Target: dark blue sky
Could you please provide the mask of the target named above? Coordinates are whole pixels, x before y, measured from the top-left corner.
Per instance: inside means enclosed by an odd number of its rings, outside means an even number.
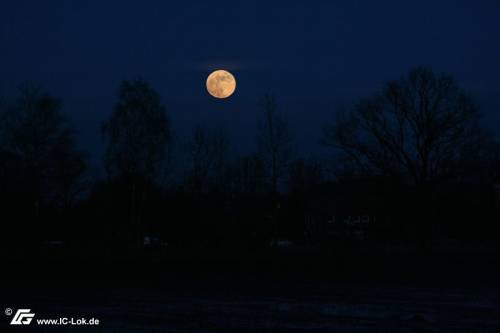
[[[322,125],[330,119],[336,107],[351,102],[354,98],[377,91],[386,80],[400,77],[412,67],[422,65],[453,74],[465,89],[475,96],[482,106],[485,124],[500,133],[500,2],[496,0],[458,1],[264,1],[198,1],[36,1],[11,0],[0,3],[0,96],[12,96],[19,83],[29,80],[41,83],[48,91],[64,100],[65,110],[75,122],[78,129],[81,146],[97,155],[101,149],[100,124],[111,112],[120,80],[142,76],[161,93],[178,136],[183,139],[195,124],[226,127],[237,150],[250,151],[255,141],[255,130],[258,98],[266,92],[276,93],[281,111],[287,113],[296,136],[297,149],[304,156],[322,153],[318,142]],[[207,95],[204,84],[210,69],[223,68],[231,70],[239,81],[236,93],[228,100],[217,100]]]

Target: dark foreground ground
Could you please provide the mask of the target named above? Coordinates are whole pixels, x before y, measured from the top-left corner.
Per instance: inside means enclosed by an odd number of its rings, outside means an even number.
[[[209,293],[198,293],[193,290],[185,293],[155,288],[136,288],[98,289],[67,291],[71,296],[53,292],[33,292],[30,296],[30,301],[18,305],[13,301],[9,303],[14,307],[29,307],[39,318],[76,317],[97,317],[102,323],[96,327],[42,327],[31,325],[14,331],[35,332],[354,332],[500,332],[500,292],[489,290],[471,290],[448,288],[383,287],[298,285],[291,287],[252,293],[244,292],[235,293],[225,288],[215,288]]]
[[[30,308],[37,318],[82,317],[100,319],[100,326],[84,327],[59,326],[41,327],[32,322],[29,326],[15,327],[7,325],[13,317],[2,314],[0,332],[247,332],[500,332],[500,293],[497,259],[481,257],[444,257],[440,258],[392,260],[381,262],[360,258],[357,265],[331,262],[327,270],[324,262],[307,264],[304,259],[289,259],[287,264],[279,265],[273,262],[236,264],[216,262],[208,263],[117,264],[104,266],[87,263],[78,269],[59,269],[54,264],[44,269],[34,263],[29,277],[5,273],[0,292],[0,305],[4,308]],[[11,271],[23,271],[17,266],[11,266]]]

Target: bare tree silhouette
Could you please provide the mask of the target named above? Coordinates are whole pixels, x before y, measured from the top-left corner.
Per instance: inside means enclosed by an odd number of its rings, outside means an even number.
[[[263,112],[258,123],[258,134],[257,141],[260,155],[265,163],[272,191],[277,193],[278,189],[278,184],[284,175],[291,157],[291,135],[289,130],[288,123],[284,115],[278,112],[276,100],[274,96],[266,94],[261,101],[261,105]]]
[[[107,142],[107,146],[104,158],[104,163],[110,178],[126,180],[130,185],[130,222],[135,227],[138,247],[142,247],[142,208],[146,199],[146,189],[150,185],[158,182],[158,178],[164,170],[171,138],[170,124],[164,107],[161,103],[159,94],[144,80],[123,81],[119,90],[119,99],[110,118],[103,124],[102,129],[104,137]]]
[[[72,204],[78,195],[83,189],[83,176],[86,169],[85,155],[75,147],[74,130],[61,111],[62,104],[59,100],[42,91],[40,87],[33,84],[26,84],[21,87],[19,96],[13,106],[6,108],[2,115],[2,121],[0,129],[0,142],[1,150],[17,161],[16,168],[10,170],[23,175],[23,181],[28,183],[35,200],[34,206],[36,210],[42,202],[67,206]]]
[[[161,103],[159,94],[146,82],[141,80],[123,81],[119,90],[119,100],[109,120],[104,123],[102,128],[104,137],[107,141],[107,147],[105,155],[105,168],[111,177],[132,176],[153,179],[160,174],[167,156],[171,135],[169,120],[164,107]]]
[[[381,93],[362,100],[351,111],[339,114],[336,123],[325,128],[323,134],[323,142],[328,146],[339,148],[344,152],[346,157],[362,171],[394,176],[411,181],[415,184],[423,184],[450,177],[454,174],[465,152],[481,145],[481,132],[478,125],[479,115],[478,109],[471,99],[460,89],[452,77],[445,75],[439,75],[426,68],[415,68],[405,77],[397,81],[389,82]]]
[[[265,192],[266,188],[266,170],[263,159],[257,154],[252,154],[247,156],[243,156],[234,160],[231,165],[230,170],[230,176],[232,191],[238,193],[251,193],[253,194]]]
[[[202,192],[211,189],[221,190],[225,183],[224,179],[226,171],[228,155],[229,143],[227,136],[223,130],[219,129],[208,129],[200,126],[196,126],[192,133],[192,136],[187,145],[188,158],[187,183],[189,188],[196,192]]]
[[[4,105],[0,113],[0,207],[3,231],[0,243],[19,249],[32,249],[47,237],[60,237],[64,232],[59,218],[75,207],[76,202],[86,188],[85,176],[86,166],[85,154],[76,148],[73,127],[61,111],[62,107],[61,101],[50,95],[34,84],[25,84],[21,88],[17,99]]]

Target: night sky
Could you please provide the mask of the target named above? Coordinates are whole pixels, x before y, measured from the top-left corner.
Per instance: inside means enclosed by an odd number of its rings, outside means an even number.
[[[81,147],[100,158],[102,142],[99,130],[101,122],[108,117],[116,100],[118,86],[121,80],[142,77],[160,92],[179,140],[185,140],[194,125],[203,124],[227,129],[236,151],[247,152],[254,148],[259,98],[267,92],[275,93],[281,110],[286,113],[295,136],[296,149],[301,156],[323,155],[319,140],[322,125],[331,119],[335,108],[350,104],[355,98],[378,91],[386,80],[400,77],[414,66],[425,65],[437,71],[453,74],[464,88],[476,97],[482,108],[485,125],[500,133],[500,2],[495,0],[461,1],[266,1],[198,1],[29,1],[11,0],[0,3],[0,96],[13,96],[18,85],[26,80],[41,83],[50,93],[63,99],[65,111],[75,123]],[[228,100],[216,100],[205,91],[205,80],[210,71],[219,68],[228,69],[235,75],[238,82],[236,93]]]

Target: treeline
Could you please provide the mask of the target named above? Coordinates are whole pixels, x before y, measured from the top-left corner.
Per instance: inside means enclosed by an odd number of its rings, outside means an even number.
[[[293,153],[293,138],[284,113],[270,94],[263,97],[259,108],[255,151],[245,156],[232,156],[229,138],[223,129],[196,126],[186,141],[175,139],[168,113],[157,92],[144,80],[124,81],[119,88],[118,100],[110,117],[102,125],[102,135],[106,148],[102,161],[106,171],[105,179],[94,179],[89,175],[87,157],[75,144],[75,129],[63,112],[61,100],[32,85],[22,86],[16,98],[0,105],[0,203],[2,231],[1,245],[5,253],[22,255],[34,249],[43,253],[55,250],[76,256],[122,258],[154,249],[155,254],[215,253],[228,255],[255,254],[276,247],[315,249],[319,251],[366,247],[386,250],[390,246],[414,244],[418,248],[430,248],[449,242],[465,241],[485,244],[499,240],[499,216],[495,185],[500,179],[500,144],[480,126],[479,108],[450,76],[437,74],[426,68],[416,68],[399,80],[388,82],[382,91],[359,101],[346,110],[339,111],[335,123],[325,126],[322,134],[313,133],[324,146],[332,148],[332,160],[305,159]]]

